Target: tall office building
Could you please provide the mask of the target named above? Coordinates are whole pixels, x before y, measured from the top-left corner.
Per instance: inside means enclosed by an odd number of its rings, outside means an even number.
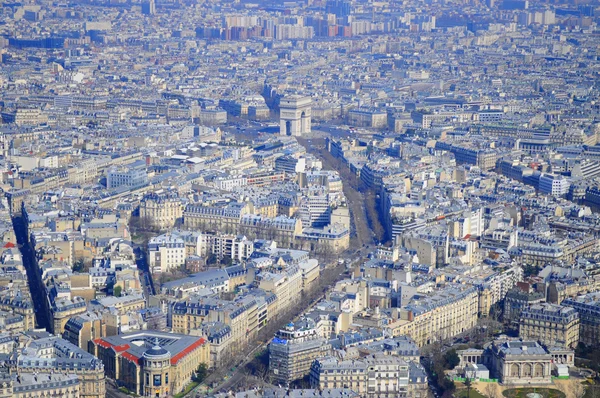
[[[153,0],[142,1],[142,14],[147,15],[155,15],[156,13],[156,8],[155,1]]]
[[[326,7],[326,13],[331,14],[335,14],[339,18],[345,17],[351,15],[351,5],[349,1],[345,0],[328,0]]]

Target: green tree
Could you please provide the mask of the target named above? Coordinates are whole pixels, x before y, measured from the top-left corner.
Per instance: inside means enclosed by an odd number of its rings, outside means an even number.
[[[385,230],[381,222],[381,218],[379,210],[379,206],[376,193],[373,189],[368,189],[365,194],[365,201],[364,201],[366,210],[367,220],[378,242],[385,242]]]
[[[454,392],[456,388],[454,381],[453,381],[448,378],[444,376],[439,376],[443,378],[441,379],[443,380],[439,381],[439,385],[442,391],[442,397],[452,397]]]
[[[223,257],[220,262],[222,265],[226,266],[230,266],[232,263],[232,259],[229,257]]]
[[[122,290],[121,286],[116,286],[115,288],[114,286],[113,295],[116,297],[121,297],[122,291]]]
[[[524,277],[537,276],[541,269],[539,266],[535,266],[530,264],[528,264],[523,267],[524,273]]]
[[[212,265],[216,264],[218,260],[216,255],[212,253],[207,257],[206,261],[207,265]]]
[[[208,373],[208,368],[206,364],[205,363],[201,363],[198,367],[194,375],[193,376],[193,381],[199,383],[200,383],[207,377]]]
[[[264,380],[268,373],[269,353],[269,349],[264,349],[259,352],[255,354],[253,359],[245,365],[248,374],[252,375],[262,380]]]
[[[452,349],[447,351],[444,355],[444,363],[445,363],[444,367],[447,369],[452,369],[456,367],[460,363],[460,359],[455,349]]]
[[[75,263],[72,268],[73,272],[83,272],[85,271],[85,267],[84,260],[81,258],[79,258]]]

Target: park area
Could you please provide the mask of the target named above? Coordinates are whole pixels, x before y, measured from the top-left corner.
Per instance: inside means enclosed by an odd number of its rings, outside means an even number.
[[[521,388],[505,389],[502,394],[505,398],[527,398],[531,397],[527,394],[539,394],[538,397],[540,396],[544,398],[566,398],[565,394],[561,391],[556,389],[546,388],[534,388],[529,387],[525,388]]]
[[[577,379],[569,380],[555,380],[553,385],[542,387],[517,387],[513,385],[505,386],[499,384],[495,382],[472,382],[470,389],[462,382],[455,382],[456,388],[455,397],[460,398],[532,398],[530,394],[535,393],[537,398],[580,398],[584,397],[586,390],[586,386]]]

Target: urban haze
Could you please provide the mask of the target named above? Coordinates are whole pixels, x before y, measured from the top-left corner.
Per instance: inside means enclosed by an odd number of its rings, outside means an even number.
[[[0,0],[0,398],[183,398],[600,398],[600,2],[589,0]]]

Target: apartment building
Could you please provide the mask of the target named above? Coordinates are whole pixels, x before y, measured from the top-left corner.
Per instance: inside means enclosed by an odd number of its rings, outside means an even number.
[[[284,216],[278,216],[273,218],[269,218],[256,215],[247,214],[242,217],[240,221],[240,228],[238,232],[252,239],[264,239],[275,240],[283,246],[289,246],[295,242],[296,237],[302,233],[302,224],[301,220]]]
[[[53,318],[53,332],[58,335],[62,335],[66,324],[72,317],[83,314],[87,311],[86,305],[86,301],[83,297],[76,296],[72,299],[69,297],[57,297],[51,298],[51,304],[50,308]]]
[[[29,295],[23,295],[14,291],[7,291],[8,294],[0,295],[0,311],[10,312],[23,317],[23,327],[25,331],[33,330],[35,327],[35,316],[33,304]],[[27,288],[26,284],[24,288]]]
[[[75,345],[84,350],[87,350],[89,341],[106,336],[106,328],[101,318],[92,313],[87,313],[70,318],[64,326],[63,339]]]
[[[331,217],[331,210],[329,204],[328,196],[325,194],[313,194],[305,196],[301,199],[299,210],[300,219],[302,220],[302,224],[304,228],[311,227],[322,227],[330,223]]]
[[[528,289],[524,289],[521,287],[516,287],[507,292],[504,302],[504,322],[514,323],[519,322],[522,311],[528,308],[532,305],[536,305],[545,301],[545,295],[541,292]]]
[[[223,322],[205,322],[200,329],[192,331],[191,334],[194,335],[198,333],[208,339],[210,346],[210,361],[211,367],[217,368],[221,367],[230,359],[232,354],[230,345],[231,339],[231,328]]]
[[[254,246],[252,241],[248,240],[245,236],[239,235],[206,232],[198,235],[197,255],[206,256],[213,254],[220,260],[224,258],[229,258],[235,261],[242,261],[248,259],[254,251]]]
[[[300,301],[303,287],[302,270],[298,265],[290,265],[279,271],[263,271],[259,276],[259,288],[272,293],[278,297],[277,304],[278,307],[277,312],[282,313],[288,310]]]
[[[600,292],[594,292],[572,298],[568,298],[561,302],[561,306],[570,307],[578,311],[580,324],[579,337],[579,341],[587,346],[598,346],[600,341]]]
[[[257,238],[275,240],[285,246],[292,244],[297,236],[302,233],[302,222],[298,219],[285,216],[268,217],[258,214],[253,214],[253,205],[249,203],[230,202],[225,206],[213,206],[187,205],[183,215],[185,228],[194,230],[215,232],[220,231],[226,234],[240,234],[252,239]]]
[[[204,231],[222,231],[226,233],[236,231],[243,215],[252,213],[250,205],[246,203],[231,202],[223,206],[207,206],[192,204],[186,206],[183,214],[184,222],[184,226],[189,229]]]
[[[184,240],[172,234],[165,234],[150,239],[148,245],[148,260],[149,268],[152,273],[156,273],[167,272],[173,269],[184,266],[186,257]]]
[[[317,389],[340,388],[349,388],[367,398],[389,398],[401,396],[414,398],[427,396],[427,377],[423,367],[413,362],[408,362],[401,358],[392,356],[374,356],[372,357],[342,360],[332,357],[325,357],[315,360],[310,371],[310,382],[312,387]]]
[[[489,275],[473,281],[474,286],[477,286],[479,293],[479,312],[480,316],[488,316],[493,305],[502,301],[506,296],[509,290],[511,289],[519,282],[523,279],[523,268],[516,266],[498,272],[494,272]]]
[[[281,156],[276,159],[274,166],[275,170],[280,172],[284,172],[287,174],[293,174],[298,173],[305,172],[306,168],[306,158],[302,157],[297,158],[293,156]]]
[[[350,247],[350,228],[340,224],[332,224],[319,228],[307,228],[303,229],[301,234],[296,237],[296,246],[298,246],[304,250],[318,250],[333,253],[340,253],[346,250]]]
[[[498,158],[498,152],[492,149],[479,149],[479,148],[463,146],[458,144],[454,144],[446,142],[438,141],[435,145],[435,149],[444,150],[448,151],[454,154],[457,164],[470,164],[478,166],[483,170],[490,170],[495,169]]]
[[[13,398],[28,398],[32,396],[43,397],[53,397],[76,398],[81,397],[81,384],[77,375],[71,374],[60,374],[60,373],[41,376],[34,372],[21,372],[17,375],[10,376],[7,372],[7,374],[0,375],[0,385],[2,388],[0,391],[0,397]]]
[[[275,337],[269,345],[269,371],[277,384],[289,385],[292,381],[303,378],[309,374],[311,366],[314,360],[327,354],[330,347],[326,339],[319,334],[315,322],[312,318],[304,318],[294,323],[290,323],[284,328],[277,332]]]
[[[276,308],[273,304],[279,300],[266,299],[260,296],[246,295],[238,298],[234,301],[227,301],[210,298],[191,298],[173,303],[171,321],[173,332],[178,333],[190,334],[195,329],[200,329],[205,322],[221,322],[230,328],[231,337],[227,347],[234,353],[238,352],[245,347],[276,312]]]
[[[105,398],[105,370],[103,362],[93,355],[69,342],[45,332],[28,332],[20,337],[25,340],[22,347],[27,348],[14,348],[18,355],[16,362],[8,366],[12,373],[35,373],[39,379],[48,378],[63,372],[77,375],[79,382],[79,397],[94,398]]]
[[[348,124],[359,127],[380,128],[386,127],[388,123],[388,115],[385,110],[373,109],[353,109],[348,112]]]
[[[559,305],[544,303],[532,305],[521,312],[521,317],[519,325],[519,337],[525,340],[537,340],[542,344],[548,346],[556,346],[574,349],[577,345],[579,341],[579,315],[574,308]]]
[[[145,168],[139,167],[131,167],[123,168],[113,167],[107,171],[106,175],[107,177],[107,188],[109,189],[123,186],[128,187],[139,187],[148,183],[148,175]]]
[[[410,323],[408,324],[409,334],[419,347],[440,340],[448,339],[458,335],[474,327],[477,323],[479,303],[478,293],[475,287],[457,285],[443,289],[429,296],[424,295],[413,298],[409,304],[403,308]]]
[[[153,225],[161,230],[174,227],[178,221],[181,221],[183,216],[183,203],[176,193],[155,193],[144,195],[144,198],[140,201],[139,210],[140,218],[149,220]]]
[[[48,119],[46,115],[42,113],[41,109],[35,108],[21,108],[11,111],[2,112],[0,115],[4,123],[13,123],[19,126],[34,126],[38,125],[42,123]]]
[[[561,175],[556,175],[548,173],[544,173],[540,175],[539,182],[539,189],[541,192],[555,196],[562,196],[566,195],[569,191],[570,183],[566,178]]]

